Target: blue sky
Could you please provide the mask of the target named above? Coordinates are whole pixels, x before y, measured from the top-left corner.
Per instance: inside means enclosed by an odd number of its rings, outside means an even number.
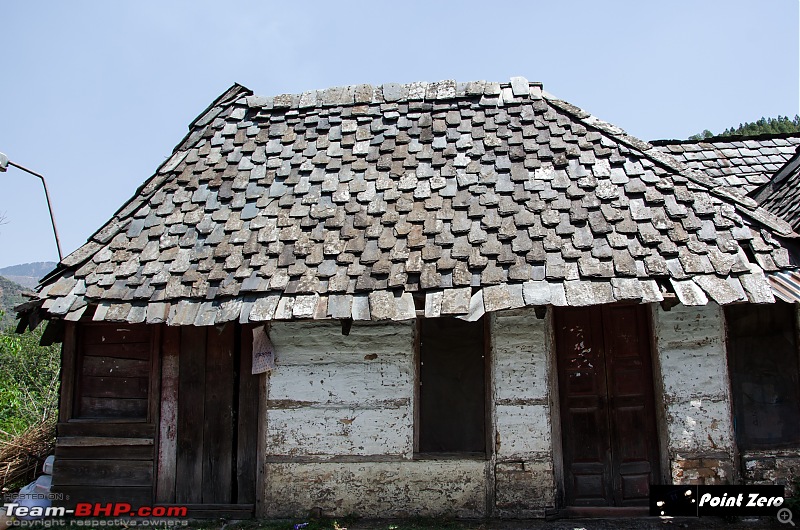
[[[7,1],[0,4],[0,150],[16,162],[46,175],[65,254],[77,248],[121,206],[181,141],[191,120],[235,81],[261,95],[271,95],[359,83],[434,81],[444,79],[505,81],[517,74],[543,83],[546,90],[644,139],[685,138],[706,128],[715,132],[763,116],[796,115],[799,106],[798,57],[798,0],[543,1],[498,2],[474,1],[332,2],[164,2],[143,0],[106,2]],[[0,267],[31,261],[55,260],[56,252],[40,182],[12,168],[0,177],[0,212],[7,220],[0,228]]]

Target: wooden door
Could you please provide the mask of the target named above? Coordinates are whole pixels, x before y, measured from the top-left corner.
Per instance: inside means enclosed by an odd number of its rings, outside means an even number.
[[[257,376],[251,375],[252,330],[229,323],[223,326],[168,328],[164,340],[165,369],[162,379],[162,431],[157,496],[158,502],[186,504],[194,515],[212,513],[205,511],[193,511],[193,507],[211,505],[220,510],[227,510],[233,506],[248,506],[244,511],[251,510],[255,500],[258,389]]]
[[[568,506],[635,506],[648,504],[649,484],[658,482],[659,459],[654,409],[649,331],[646,309],[644,305],[611,305],[599,307],[558,309],[555,314],[565,485],[565,501]]]

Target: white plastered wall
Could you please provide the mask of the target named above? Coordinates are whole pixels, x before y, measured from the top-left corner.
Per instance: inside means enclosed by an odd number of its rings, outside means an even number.
[[[654,304],[653,319],[658,367],[663,383],[663,403],[656,403],[666,424],[665,434],[671,475],[673,483],[728,483],[734,480],[733,452],[734,442],[731,415],[730,389],[726,354],[724,313],[721,307],[713,303],[704,306],[690,307],[679,305],[668,311]]]

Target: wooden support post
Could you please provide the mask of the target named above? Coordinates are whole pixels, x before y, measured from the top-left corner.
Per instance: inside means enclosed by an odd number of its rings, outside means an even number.
[[[156,501],[160,503],[175,503],[175,496],[177,437],[180,337],[180,329],[176,327],[166,327],[163,334],[162,350],[163,354],[161,380],[161,400],[157,473]]]

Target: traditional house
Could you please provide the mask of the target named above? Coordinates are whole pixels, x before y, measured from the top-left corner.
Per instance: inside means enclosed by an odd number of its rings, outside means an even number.
[[[167,161],[108,222],[43,281],[39,299],[25,307],[28,322],[49,319],[52,336],[63,334],[62,389],[54,487],[74,499],[189,505],[196,513],[255,514],[274,517],[308,514],[380,516],[434,515],[526,517],[607,506],[634,510],[646,503],[649,484],[757,480],[742,472],[742,451],[762,448],[798,462],[797,353],[795,336],[771,327],[776,313],[794,330],[795,306],[775,302],[768,275],[793,269],[789,249],[796,236],[789,224],[661,150],[544,92],[540,84],[514,77],[509,84],[443,82],[353,86],[266,98],[235,84],[200,115]]]

